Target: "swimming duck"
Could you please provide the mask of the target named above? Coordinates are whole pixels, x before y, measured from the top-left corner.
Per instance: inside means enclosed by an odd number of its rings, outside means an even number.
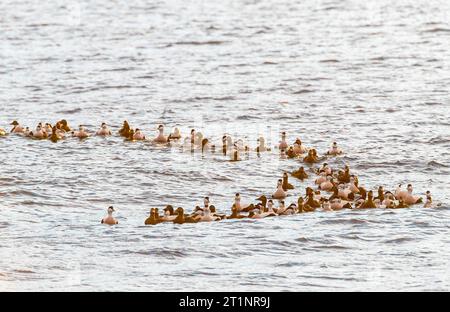
[[[373,208],[377,208],[376,205],[373,200],[373,193],[371,189],[367,194],[367,200],[362,203],[358,208],[363,209]]]
[[[401,208],[408,208],[409,206],[401,199],[399,199],[398,201],[398,205],[397,203],[394,208],[398,209]]]
[[[303,145],[302,144],[301,140],[298,138],[297,138],[293,145],[293,150],[296,155],[300,155],[305,153],[307,152],[307,148]]]
[[[276,214],[279,215],[283,215],[286,211],[287,210],[285,206],[285,203],[282,199],[279,203],[279,207],[277,209],[273,209]]]
[[[417,204],[422,202],[422,198],[419,196],[412,195],[413,189],[411,184],[408,184],[407,189],[407,194],[405,198],[403,199],[406,205],[408,205]]]
[[[330,201],[330,206],[332,210],[340,210],[344,208],[350,208],[351,210],[351,205],[348,201],[344,201],[340,198],[335,198]]]
[[[294,147],[293,146],[289,146],[288,150],[287,150],[286,154],[288,158],[292,159],[297,157],[297,155],[294,151]]]
[[[333,179],[331,175],[329,175],[326,177],[326,181],[320,184],[319,187],[320,190],[328,191],[332,191],[333,185],[334,187],[333,180]]]
[[[303,181],[303,180],[308,178],[308,174],[305,172],[303,167],[301,167],[297,170],[292,172],[291,175],[294,177]]]
[[[156,208],[151,208],[149,217],[145,220],[144,224],[147,225],[155,225],[159,223],[160,223],[159,216],[157,213],[157,212]]]
[[[312,211],[316,209],[314,208],[318,208],[322,205],[314,198],[314,193],[309,193],[307,196],[307,200],[304,206],[304,210],[308,211]],[[310,209],[307,208],[310,207]]]
[[[13,133],[23,133],[24,131],[24,129],[15,119],[11,124],[13,127],[10,132]]]
[[[241,198],[239,193],[236,193],[235,196],[233,207],[237,209],[239,212],[244,211],[242,212],[247,212],[252,210],[254,209],[254,205],[252,204],[246,205],[248,204],[242,204],[241,202]]]
[[[286,150],[288,147],[288,145],[286,141],[286,132],[282,132],[281,135],[281,140],[279,145],[279,149],[282,150]]]
[[[88,137],[89,137],[89,135],[85,129],[84,126],[80,125],[79,128],[79,130],[77,131],[72,132],[72,136],[80,139],[84,139]]]
[[[239,214],[241,213],[234,207],[232,207],[231,211],[232,211],[231,215],[226,217],[228,219],[238,219],[245,218],[245,216]]]
[[[333,142],[332,147],[328,150],[326,154],[329,155],[334,156],[342,154],[343,152],[339,147],[338,149],[337,142]]]
[[[52,133],[50,137],[50,139],[53,143],[57,143],[56,142],[62,139],[62,137],[61,136],[57,134],[57,129],[55,125],[52,129]]]
[[[277,199],[282,199],[286,198],[286,193],[283,189],[282,184],[282,179],[279,179],[277,183],[277,190],[273,193],[272,198]]]
[[[40,124],[36,127],[35,131],[31,132],[30,133],[31,136],[36,139],[43,139],[47,138],[47,134],[46,132],[42,130],[42,126]]]
[[[352,175],[350,178],[350,180],[349,187],[348,187],[351,192],[354,193],[359,193],[359,189],[355,181],[355,179]]]
[[[267,205],[267,197],[264,195],[262,195],[255,200],[257,200],[261,201],[262,210],[263,209],[265,210],[262,212],[266,212],[267,208],[266,209]]]
[[[203,215],[200,217],[199,222],[206,222],[217,221],[221,220],[221,218],[213,215],[209,207],[205,207],[204,210]]]
[[[123,123],[122,128],[118,131],[119,135],[123,137],[128,138],[129,136],[130,129],[131,129],[129,124],[127,120],[126,119]]]
[[[386,191],[384,195],[384,200],[380,203],[379,208],[394,208],[395,206],[395,197],[390,191]]]
[[[102,123],[100,128],[96,133],[96,135],[101,136],[108,136],[112,134],[110,129],[108,127],[106,123]]]
[[[209,207],[211,215],[212,215],[221,219],[225,219],[226,217],[226,215],[225,214],[221,214],[217,213],[216,209],[214,205],[210,205]]]
[[[408,195],[408,191],[403,190],[402,188],[402,184],[399,184],[396,189],[394,193],[395,196],[397,200],[401,200],[400,199],[404,200]]]
[[[267,203],[267,207],[266,212],[270,214],[276,214],[276,212],[273,206],[273,200],[271,199],[269,199]]]
[[[338,194],[339,198],[346,200],[353,200],[355,196],[354,195],[350,188],[346,188],[345,184],[341,183],[338,186]]]
[[[260,218],[263,218],[277,216],[277,215],[273,210],[272,205],[270,210],[266,211],[264,206],[262,204],[258,204],[256,208],[259,209],[259,214]]]
[[[174,209],[172,205],[168,205],[163,209],[164,213],[164,214],[160,219],[161,222],[165,222],[174,221],[177,216],[174,211]]]
[[[115,210],[114,210],[113,206],[110,206],[107,210],[107,216],[102,219],[101,222],[103,224],[113,225],[118,224],[118,222],[112,215]]]
[[[334,210],[332,209],[329,201],[325,199],[322,203],[322,211],[326,212],[330,212]]]
[[[168,138],[164,135],[164,127],[163,125],[159,125],[157,129],[159,132],[157,137],[153,139],[153,142],[156,143],[166,143],[168,142]]]
[[[43,130],[44,131],[48,134],[53,132],[53,128],[50,123],[47,123],[42,127],[42,124],[41,125],[42,128]]]
[[[170,138],[173,140],[177,140],[181,139],[181,133],[179,128],[177,127],[176,127],[172,130],[174,131],[170,133]]]
[[[304,200],[302,196],[300,196],[297,201],[297,207],[298,211],[296,212],[301,213],[305,212],[304,209]]]
[[[67,120],[63,119],[59,121],[56,124],[57,129],[63,130],[63,131],[67,132],[71,132],[71,128],[68,125],[68,124]]]
[[[283,149],[281,149],[280,152],[280,159],[287,159],[286,151]]]
[[[323,172],[327,175],[331,175],[333,173],[331,168],[329,167],[328,163],[324,162],[326,163],[323,163],[321,167],[318,170],[318,172],[319,174]]]
[[[234,145],[230,155],[230,160],[233,161],[239,161],[241,160],[240,155],[239,149],[237,147],[235,143]]]
[[[318,159],[316,155],[315,157],[314,149],[312,149],[308,151],[308,155],[302,159],[306,163],[311,163],[309,164],[315,163],[319,160]]]
[[[337,177],[339,182],[345,183],[349,183],[351,175],[350,174],[350,170],[348,165],[346,165],[343,172],[340,172]]]
[[[145,140],[146,138],[142,131],[138,128],[137,128],[134,133],[133,135],[133,139],[136,140]]]
[[[193,218],[184,214],[184,210],[182,207],[178,207],[176,210],[176,217],[173,221],[174,224],[194,223],[195,223],[198,221]]]
[[[294,189],[294,186],[288,182],[288,175],[285,171],[283,174],[282,183],[282,187],[284,191],[291,190],[289,189]]]
[[[424,205],[424,208],[435,208],[441,206],[440,202],[439,204],[434,203],[432,199],[431,193],[432,192],[428,191],[426,193],[426,201]]]
[[[323,171],[319,174],[319,177],[315,179],[315,184],[320,186],[323,183],[327,181],[327,176],[330,176],[328,175]]]
[[[261,152],[270,151],[270,149],[269,148],[265,146],[265,141],[264,137],[260,136],[257,140],[258,146],[256,148],[256,152],[261,153]]]

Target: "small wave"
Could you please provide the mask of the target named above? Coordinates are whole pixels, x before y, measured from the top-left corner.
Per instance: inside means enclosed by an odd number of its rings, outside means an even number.
[[[448,28],[436,27],[434,28],[429,29],[422,31],[425,33],[431,33],[446,32],[450,32],[450,29]]]
[[[352,248],[340,245],[315,245],[317,246],[312,246],[312,248],[317,249],[332,249],[343,250],[350,249]]]
[[[172,43],[167,44],[166,47],[169,47],[177,45],[192,45],[196,46],[205,45],[221,45],[227,43],[228,43],[228,41],[214,40],[210,40],[208,41],[180,41]]]
[[[341,61],[334,59],[323,59],[325,60],[321,60],[318,62],[323,63],[338,63]]]
[[[352,218],[353,219],[332,219],[320,221],[319,223],[324,224],[364,224],[369,222],[365,220]]]
[[[310,93],[314,92],[314,90],[306,89],[303,89],[296,91],[291,94],[299,94]]]
[[[266,61],[261,64],[266,65],[275,65],[278,63],[270,61]]]
[[[442,167],[447,168],[450,166],[446,165],[445,165],[436,161],[433,160],[433,161],[428,162],[427,165],[433,167]]]
[[[105,69],[99,71],[101,72],[120,72],[134,70],[137,68],[133,67],[123,67],[125,68],[121,68]]]
[[[406,237],[400,237],[402,238],[398,238],[386,240],[385,239],[384,243],[391,244],[395,244],[407,242],[416,240],[414,238]]]
[[[82,109],[80,108],[76,108],[74,109],[62,110],[57,112],[57,113],[64,114],[74,114],[82,111]]]

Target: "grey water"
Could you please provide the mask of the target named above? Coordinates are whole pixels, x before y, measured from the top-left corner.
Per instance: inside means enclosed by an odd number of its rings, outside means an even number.
[[[231,220],[198,224],[143,226],[150,208],[171,204],[189,211],[207,195],[219,211],[229,213],[236,191],[249,203],[262,194],[271,195],[282,172],[296,169],[304,163],[297,160],[279,160],[277,149],[259,156],[253,153],[236,163],[218,153],[204,156],[142,142],[125,142],[117,136],[106,138],[93,137],[83,141],[69,138],[56,144],[12,135],[0,138],[0,291],[122,290],[127,291],[371,291],[450,291],[450,94],[450,17],[450,1],[288,1],[284,0],[208,1],[30,1],[8,0],[0,1],[0,127],[9,130],[12,119],[34,128],[38,122],[54,122],[65,117],[74,128],[83,123],[92,133],[105,120],[116,133],[124,119],[153,138],[157,124],[165,124],[167,132],[177,125],[186,136],[193,127],[218,144],[224,132],[245,140],[254,148],[258,135],[263,135],[272,147],[278,144],[280,131],[287,131],[289,143],[299,136],[307,147],[315,147],[321,155],[336,140],[346,153],[342,156],[326,160],[334,169],[348,165],[367,189],[395,189],[397,184],[412,183],[418,196],[430,190],[441,208],[425,209],[420,205],[398,210],[345,210],[331,213],[319,212],[258,220]],[[293,203],[315,179],[311,178],[303,182],[290,178],[295,187],[286,200]],[[109,205],[116,207],[117,227],[99,224]]]

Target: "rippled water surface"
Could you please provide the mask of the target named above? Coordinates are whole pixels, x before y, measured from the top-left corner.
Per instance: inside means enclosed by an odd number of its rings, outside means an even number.
[[[274,146],[281,130],[287,131],[291,143],[299,135],[307,146],[314,146],[322,154],[335,139],[345,150],[347,155],[327,161],[336,168],[348,163],[366,188],[375,188],[382,184],[390,190],[398,183],[411,183],[420,195],[429,189],[443,208],[357,211],[321,212],[260,220],[226,221],[202,224],[142,226],[150,207],[162,207],[168,203],[190,209],[208,195],[219,210],[228,212],[236,191],[247,201],[272,192],[282,171],[295,169],[302,164],[295,160],[279,160],[276,151],[258,157],[254,154],[240,162],[230,162],[219,154],[203,157],[144,143],[127,143],[119,138],[91,138],[82,142],[70,139],[55,144],[11,135],[0,139],[0,290],[176,290],[280,290],[284,291],[351,290],[450,290],[450,209],[450,130],[450,52],[450,2],[446,1],[268,1],[30,1],[8,0],[0,2],[0,127],[7,128],[13,119],[33,127],[38,123],[66,118],[71,125],[85,124],[92,131],[105,120],[116,130],[125,118],[152,137],[157,124],[164,123],[168,129],[178,125],[186,135],[193,126],[217,142],[225,132],[245,138],[254,146],[258,134],[265,135]],[[110,204],[116,207],[119,226],[102,226],[99,222]],[[297,181],[286,202],[294,201],[314,179],[303,182]]]

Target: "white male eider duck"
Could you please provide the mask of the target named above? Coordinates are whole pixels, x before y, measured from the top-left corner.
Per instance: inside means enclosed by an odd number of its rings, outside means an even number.
[[[272,198],[277,199],[282,199],[286,198],[286,193],[283,189],[282,184],[282,179],[279,179],[277,183],[277,190],[272,194]]]
[[[281,134],[281,140],[279,145],[279,149],[282,150],[286,150],[288,147],[288,145],[286,141],[286,132],[283,131]]]
[[[159,132],[157,137],[153,139],[153,142],[156,143],[167,143],[167,138],[164,134],[164,127],[163,125],[159,125],[157,129]]]
[[[85,130],[84,126],[80,125],[79,126],[79,130],[77,131],[72,132],[72,136],[77,138],[82,139],[89,137],[89,133]]]
[[[337,142],[333,142],[332,147],[328,150],[326,154],[329,155],[334,156],[339,155],[343,153],[342,149],[341,149],[337,146]]]
[[[118,224],[118,222],[112,215],[115,210],[114,210],[113,206],[110,206],[107,210],[107,216],[102,219],[101,222],[103,224],[113,225]]]
[[[100,129],[96,132],[96,135],[101,136],[108,136],[112,134],[110,129],[108,128],[107,124],[103,122],[101,125]]]

